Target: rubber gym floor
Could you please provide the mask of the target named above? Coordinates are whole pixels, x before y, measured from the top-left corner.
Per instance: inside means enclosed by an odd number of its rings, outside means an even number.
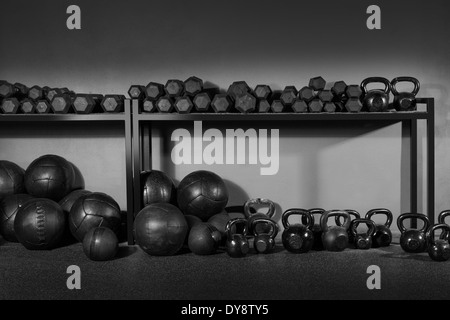
[[[311,251],[306,254],[294,254],[287,252],[279,243],[272,254],[259,255],[252,251],[245,258],[230,258],[223,250],[212,256],[197,256],[184,249],[176,256],[162,257],[149,256],[138,247],[121,243],[119,252],[114,260],[105,262],[90,261],[84,254],[80,242],[48,251],[30,251],[16,243],[2,242],[0,246],[0,299],[7,300],[66,300],[70,299],[181,300],[296,300],[374,299],[378,300],[393,299],[450,299],[450,262],[433,262],[426,253],[416,254],[404,253],[398,243],[398,238],[394,237],[393,243],[390,247],[365,251],[348,248],[342,252]],[[70,265],[79,266],[81,275],[81,290],[68,290],[66,283],[71,274],[66,272]],[[367,271],[372,264],[380,268],[380,289],[368,290],[367,281],[372,274]]]

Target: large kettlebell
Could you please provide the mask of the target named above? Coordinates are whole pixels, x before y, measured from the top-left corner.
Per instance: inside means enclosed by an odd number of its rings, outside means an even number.
[[[249,244],[247,238],[247,220],[242,218],[235,218],[230,220],[229,220],[226,226],[227,237],[227,241],[226,245],[227,249],[227,252],[229,256],[234,258],[243,257],[248,253],[249,249]],[[243,225],[243,232],[240,234],[233,232],[233,227],[239,225]]]
[[[427,233],[426,237],[428,244],[427,251],[430,258],[436,261],[447,261],[450,257],[450,245],[448,240],[438,239],[440,240],[435,240],[435,230],[439,229],[443,229],[443,233],[448,233],[450,230],[450,226],[446,224],[439,223],[432,226]]]
[[[282,235],[282,242],[285,249],[293,253],[305,253],[309,251],[313,247],[314,243],[314,235],[312,230],[314,225],[314,218],[310,211],[302,209],[293,208],[285,211],[282,215],[282,224],[284,228]],[[302,224],[294,224],[290,225],[288,219],[292,215],[302,215]]]
[[[371,220],[363,218],[357,218],[351,221],[350,228],[349,228],[353,236],[353,242],[356,249],[360,249],[365,250],[372,248],[372,237],[376,230],[376,224]],[[367,225],[368,229],[366,233],[357,233],[357,226],[362,223]]]
[[[322,234],[323,232],[320,225],[320,218],[318,219],[314,219],[314,221],[319,221],[319,223],[314,223],[313,227],[311,229],[313,233],[313,239],[314,237],[313,245],[311,249],[314,250],[319,251],[324,250],[323,244],[322,241]],[[308,211],[314,218],[314,215],[318,215],[322,216],[322,215],[325,211],[325,209],[319,208],[313,208],[308,210]],[[302,224],[304,225],[308,225],[308,220],[306,216],[302,216]]]
[[[364,95],[365,93],[363,103],[369,112],[384,112],[388,110],[389,104],[389,95],[391,88],[391,84],[389,80],[385,78],[381,77],[370,77],[363,80],[361,84]],[[378,89],[367,90],[367,85],[370,83],[381,83],[385,85],[384,90]]]
[[[275,246],[275,237],[277,236],[279,229],[278,224],[273,221],[274,220],[270,220],[263,218],[258,218],[253,220],[252,224],[253,224],[252,228],[254,232],[254,236],[255,236],[253,244],[255,249],[257,253],[268,253],[272,251]],[[271,233],[258,233],[256,226],[259,223],[267,224],[271,225]]]
[[[427,216],[423,214],[419,213],[404,213],[399,216],[397,220],[397,225],[401,233],[400,240],[400,244],[402,248],[405,252],[414,253],[419,253],[424,252],[427,248],[426,233],[429,226],[430,222]],[[414,219],[414,218],[422,220],[425,223],[421,229],[406,229],[403,223],[404,219]]]
[[[325,249],[329,251],[343,251],[348,245],[348,230],[351,222],[350,215],[347,211],[341,210],[330,210],[323,213],[320,221],[323,232],[322,237],[322,241]],[[344,220],[342,226],[328,226],[327,222],[328,222],[329,217],[336,216],[336,215],[343,216]]]
[[[260,218],[263,218],[269,220],[274,216],[275,212],[275,204],[271,200],[267,199],[260,198],[250,199],[245,202],[244,207],[244,214],[247,220],[248,235],[253,235],[254,233],[253,227],[256,227],[259,234],[266,233],[270,233],[272,228],[269,222],[265,224],[264,223],[260,223],[256,225],[253,224],[253,220]],[[267,213],[259,212],[258,213],[258,209],[267,208]]]
[[[445,224],[445,218],[448,216],[450,216],[450,210],[445,210],[441,212],[440,213],[438,216],[438,223],[441,224]],[[446,231],[445,231],[441,233],[440,239],[450,241],[450,233]]]
[[[391,89],[394,96],[394,108],[398,111],[412,111],[416,110],[417,105],[416,100],[416,96],[420,89],[420,84],[417,78],[407,76],[398,77],[394,78],[391,82]],[[414,88],[411,92],[398,92],[396,86],[398,82],[410,82],[414,84]]]
[[[373,215],[380,214],[386,215],[387,219],[384,225],[382,224],[376,224],[376,228],[375,232],[372,237],[372,246],[375,248],[381,247],[385,247],[390,245],[392,241],[392,233],[390,229],[391,223],[392,225],[393,215],[390,210],[383,208],[378,208],[370,210],[366,213],[365,218],[371,220]]]
[[[354,219],[351,219],[350,224],[351,227],[351,222],[356,219],[360,219],[361,218],[360,214],[356,210],[350,209],[345,209],[344,211],[348,212],[350,215],[354,217]],[[352,232],[350,226],[348,230],[349,244],[353,244],[355,240],[355,238]],[[335,216],[335,222],[337,226],[342,226],[341,219],[342,216]]]

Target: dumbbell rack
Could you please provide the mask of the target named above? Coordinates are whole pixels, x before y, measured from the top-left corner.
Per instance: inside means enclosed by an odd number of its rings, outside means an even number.
[[[435,195],[435,169],[434,98],[417,98],[417,104],[426,106],[426,111],[398,112],[387,112],[371,113],[367,112],[357,113],[252,113],[248,114],[232,113],[192,113],[188,114],[168,113],[146,113],[141,111],[140,100],[130,99],[125,100],[125,110],[132,110],[132,124],[133,182],[134,196],[133,211],[128,210],[128,241],[130,245],[134,244],[133,231],[134,215],[142,209],[141,198],[140,172],[151,169],[151,141],[150,136],[152,123],[160,122],[199,121],[227,121],[231,122],[242,121],[264,121],[281,122],[288,121],[292,122],[303,121],[386,121],[394,123],[402,122],[404,130],[408,130],[410,138],[410,212],[417,212],[419,195],[418,188],[418,120],[426,120],[427,142],[427,214],[431,221],[434,221]],[[131,199],[129,194],[127,199]]]
[[[5,122],[14,123],[18,125],[31,122],[44,124],[49,123],[62,122],[66,123],[83,122],[109,123],[113,122],[118,123],[122,123],[124,128],[123,132],[125,140],[126,185],[127,195],[127,217],[132,216],[134,211],[133,206],[133,187],[132,164],[132,139],[131,135],[132,131],[131,122],[132,124],[131,109],[127,108],[123,113],[109,113],[87,114],[0,114],[0,123]]]

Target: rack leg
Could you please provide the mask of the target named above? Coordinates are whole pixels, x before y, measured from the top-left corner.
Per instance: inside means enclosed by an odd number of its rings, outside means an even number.
[[[410,124],[410,132],[411,136],[410,140],[411,146],[410,145],[411,154],[410,158],[411,164],[411,188],[410,190],[411,212],[417,213],[418,207],[418,190],[417,192],[418,171],[417,156],[418,158],[417,143],[417,120],[413,119]],[[412,219],[411,224],[411,228],[417,228],[417,221],[414,219]]]
[[[429,99],[427,106],[427,111],[429,116],[427,120],[427,155],[428,159],[427,164],[428,168],[427,173],[427,188],[428,192],[427,196],[428,214],[431,223],[433,224],[435,220],[435,156],[435,134],[434,129],[435,125],[434,112],[434,99]]]

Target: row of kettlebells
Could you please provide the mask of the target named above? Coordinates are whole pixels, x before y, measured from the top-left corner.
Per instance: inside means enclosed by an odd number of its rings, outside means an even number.
[[[351,243],[358,249],[366,250],[370,248],[385,247],[390,245],[392,241],[392,233],[390,229],[394,216],[390,210],[383,208],[369,210],[363,219],[356,210],[327,210],[316,208],[307,210],[295,208],[285,211],[282,215],[281,219],[284,230],[282,234],[282,242],[285,249],[294,253],[305,253],[311,250],[343,251]],[[279,231],[278,225],[272,218],[275,212],[274,203],[268,199],[253,199],[246,202],[244,206],[244,213],[246,218],[238,218],[232,219],[226,224],[227,242],[227,253],[233,257],[241,257],[246,255],[249,250],[248,235],[254,236],[253,246],[257,253],[269,253],[275,247],[275,238]],[[427,251],[432,259],[438,261],[444,261],[450,259],[450,247],[449,242],[450,226],[444,223],[446,216],[450,215],[450,210],[441,212],[438,219],[439,223],[429,228],[430,224],[428,216],[418,213],[404,213],[398,217],[397,224],[401,232],[400,245],[405,252],[415,253]],[[420,229],[407,229],[403,223],[405,219],[419,219],[424,221],[424,226]],[[386,215],[386,223],[377,225],[371,218],[378,214]],[[289,224],[289,217],[295,215],[301,216],[301,223]],[[357,233],[358,224],[367,224],[368,230],[364,233]],[[434,234],[437,229],[442,229],[441,239],[435,241]],[[268,207],[267,213],[257,212],[254,207]],[[329,226],[328,221],[330,217],[335,217],[335,225]],[[320,223],[316,224],[314,215],[320,215]],[[352,221],[351,216],[355,217]]]

